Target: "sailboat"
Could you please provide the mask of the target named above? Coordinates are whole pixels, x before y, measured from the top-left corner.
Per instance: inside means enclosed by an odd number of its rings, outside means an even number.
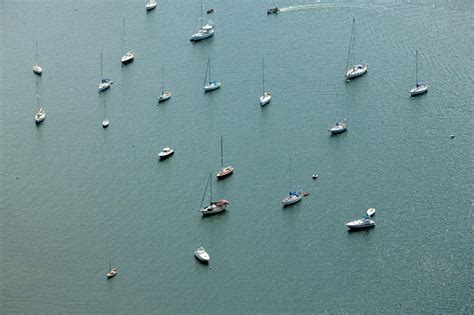
[[[221,158],[220,156],[221,164],[221,169],[216,175],[218,179],[223,179],[232,174],[234,169],[231,165],[224,167],[223,145],[223,136],[221,136]]]
[[[347,119],[343,119],[343,120],[336,122],[336,124],[328,130],[331,134],[332,135],[338,134],[346,131],[347,130],[348,124]]]
[[[203,88],[205,92],[206,92],[218,89],[221,85],[221,82],[214,80],[211,79],[211,70],[210,57],[208,57],[208,61],[206,69],[206,73],[204,81],[204,86]],[[206,80],[208,79],[209,81]]]
[[[104,98],[104,119],[102,123],[102,127],[105,128],[107,128],[108,127],[110,122],[109,121],[107,118],[106,111],[106,102]]]
[[[228,205],[230,204],[229,201],[223,199],[216,201],[212,201],[212,175],[210,172],[204,193],[201,201],[200,212],[201,212],[203,216],[208,215],[219,213],[225,210]],[[209,186],[209,205],[203,208],[202,206],[208,186]]]
[[[42,75],[42,68],[39,64],[39,56],[38,43],[36,39],[36,63],[37,64],[33,65],[33,72],[38,75]]]
[[[289,166],[289,174],[290,172],[289,179],[289,193],[282,201],[282,203],[284,207],[295,204],[295,203],[299,202],[302,198],[302,194],[299,192],[297,192],[291,191],[291,181],[292,177],[291,172],[291,159],[290,157]]]
[[[168,100],[172,95],[172,93],[168,91],[166,93],[164,90],[164,74],[163,65],[162,68],[162,77],[161,92],[160,96],[158,98],[158,102],[162,102]]]
[[[35,115],[35,121],[37,125],[41,123],[45,118],[46,116],[46,114],[43,108],[41,107],[40,106],[39,97],[39,93],[38,80],[36,80],[36,89],[37,93],[36,97],[37,101],[37,111]]]
[[[352,26],[350,43],[347,63],[346,70],[346,80],[349,80],[363,75],[367,72],[368,68],[368,64],[364,63],[352,65],[353,63],[355,53],[353,52],[353,48],[355,45],[355,18],[353,18],[353,22]]]
[[[103,61],[102,52],[101,55],[101,59],[100,57],[101,63],[101,80],[98,85],[98,89],[100,93],[101,92],[109,88],[113,83],[114,82],[109,79],[105,79],[103,76],[103,64],[102,66]]]
[[[416,49],[416,74],[415,87],[409,91],[411,96],[416,96],[427,92],[428,90],[428,86],[423,84],[420,84],[418,81],[418,52]]]
[[[116,267],[112,268],[111,262],[109,260],[109,270],[110,270],[106,275],[108,280],[109,279],[113,277],[117,274],[118,271]]]
[[[146,10],[149,11],[155,9],[155,8],[157,4],[156,0],[148,0],[147,4],[146,5]]]
[[[200,25],[202,25],[198,32],[192,35],[190,39],[190,41],[196,42],[210,37],[214,35],[214,25],[213,25],[210,20],[207,24],[203,25],[202,24],[202,19],[203,11],[202,0],[201,0],[200,7]]]
[[[260,102],[261,106],[263,106],[267,104],[271,101],[271,98],[272,96],[270,92],[265,91],[265,75],[264,68],[265,70],[264,64],[264,60],[262,57],[262,84],[263,90],[262,88],[263,93],[261,97],[260,98]]]
[[[123,16],[123,26],[122,43],[122,47],[123,55],[121,59],[122,66],[132,62],[134,59],[134,55],[131,51],[126,49],[125,40],[125,19]]]

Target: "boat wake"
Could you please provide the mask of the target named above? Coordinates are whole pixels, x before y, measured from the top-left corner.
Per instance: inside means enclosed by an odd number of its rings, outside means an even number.
[[[279,13],[308,10],[320,10],[331,9],[344,8],[342,9],[351,8],[361,8],[366,9],[373,8],[378,10],[381,9],[387,9],[379,5],[365,4],[359,4],[339,3],[319,3],[315,4],[298,5],[285,7],[280,9]]]

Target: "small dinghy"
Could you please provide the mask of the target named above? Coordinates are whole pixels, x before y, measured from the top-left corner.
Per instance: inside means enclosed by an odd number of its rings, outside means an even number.
[[[267,14],[276,14],[280,12],[280,9],[277,7],[273,7],[275,8],[271,8],[267,10]]]
[[[369,217],[373,217],[375,215],[376,211],[376,209],[374,208],[368,208],[366,212]]]
[[[204,247],[200,246],[194,253],[195,257],[201,262],[205,264],[207,264],[209,263],[210,257],[209,255],[204,248]]]
[[[214,12],[214,10],[215,9],[211,8],[207,10],[207,14],[210,14]]]
[[[116,267],[112,268],[111,263],[110,261],[109,264],[110,271],[106,274],[108,280],[109,279],[113,277],[116,276],[116,275],[118,271]]]
[[[168,147],[165,147],[158,155],[160,160],[163,160],[168,158],[169,157],[174,154],[174,150]]]
[[[318,179],[319,176],[317,174],[313,174],[312,177],[314,180]]]

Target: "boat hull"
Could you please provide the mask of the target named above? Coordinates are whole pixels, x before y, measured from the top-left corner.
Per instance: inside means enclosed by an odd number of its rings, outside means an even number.
[[[110,120],[106,119],[102,122],[102,127],[105,128],[107,128],[109,125],[109,121]]]
[[[214,82],[216,83],[211,83],[204,86],[203,88],[205,92],[209,92],[217,89],[220,88],[221,84],[221,82]]]
[[[158,99],[158,102],[163,102],[169,100],[172,95],[172,93],[170,92],[165,92],[161,94]]]
[[[267,104],[271,101],[271,97],[272,97],[271,93],[265,92],[265,94],[260,97],[260,104],[261,106],[265,106]]]
[[[99,83],[98,88],[99,92],[102,92],[108,89],[113,83],[113,81],[103,81]]]
[[[423,94],[427,92],[428,92],[428,86],[426,85],[421,85],[416,87],[409,91],[411,96],[415,96]]]
[[[215,214],[220,213],[226,210],[226,208],[229,204],[229,202],[225,200],[220,200],[216,202],[213,202],[208,206],[204,208],[200,209],[200,213],[201,212],[203,216],[211,215]]]
[[[108,279],[113,278],[115,275],[116,277],[117,271],[116,267],[115,269],[114,267],[111,271],[106,274],[107,278]]]
[[[201,30],[191,36],[190,41],[195,42],[196,42],[212,37],[214,34],[214,29],[207,29],[205,30],[201,29]]]
[[[282,201],[283,206],[285,207],[298,203],[302,198],[302,194],[299,194],[295,195],[290,195],[288,196],[284,199]]]
[[[219,179],[223,179],[233,174],[234,168],[232,166],[228,166],[224,168],[219,172],[218,172],[216,176],[218,180]]]
[[[367,229],[375,227],[376,223],[372,220],[358,220],[347,223],[346,226],[351,230],[360,230]]]
[[[33,68],[33,72],[36,74],[41,76],[42,74],[42,67],[38,65],[34,65]]]
[[[348,70],[345,77],[346,77],[346,80],[350,80],[361,76],[367,73],[368,67],[367,63],[362,65],[357,65]]]
[[[164,160],[172,156],[173,154],[174,156],[174,151],[172,151],[172,152],[164,154],[162,153],[159,154],[159,158],[160,160]]]
[[[204,264],[208,264],[210,259],[210,258],[209,254],[205,251],[205,249],[201,247],[202,248],[197,249],[194,253],[194,255],[198,261]]]
[[[128,54],[124,55],[121,59],[121,61],[122,65],[126,65],[134,61],[134,55],[132,54]]]

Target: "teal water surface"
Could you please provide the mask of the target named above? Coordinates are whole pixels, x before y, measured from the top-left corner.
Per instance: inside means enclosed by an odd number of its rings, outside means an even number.
[[[474,14],[473,1],[369,0],[345,1],[204,1],[204,8],[215,8],[212,18],[217,29],[214,38],[194,44],[188,40],[199,27],[200,1],[159,1],[155,11],[145,12],[145,1],[0,1],[1,71],[0,161],[1,181],[0,231],[0,307],[3,313],[292,313],[473,313],[473,137],[472,126]],[[225,213],[203,219],[198,211],[209,173],[219,171],[220,135],[224,137],[225,162],[235,166],[235,174],[221,182],[213,179],[214,198],[226,198],[231,204]],[[353,15],[356,19],[355,59],[369,63],[367,75],[347,83],[344,78]],[[349,234],[344,223],[360,218],[368,207],[376,207],[376,229]],[[289,190],[289,161],[291,156],[291,189],[311,192],[298,205],[283,209],[280,203]],[[428,94],[410,99],[409,92],[415,81],[415,50],[419,50],[419,78],[429,86]],[[212,77],[222,82],[221,89],[204,95],[202,88],[208,56],[212,64]],[[135,62],[121,68],[122,38],[122,16],[126,21],[126,43],[135,53]],[[39,127],[34,124],[36,79],[47,118]],[[265,87],[274,94],[271,103],[262,108],[257,101],[262,91],[262,61],[265,57]],[[330,138],[327,129],[340,118],[348,118],[349,132]],[[108,91],[97,93],[102,52],[104,75],[115,82]],[[202,244],[212,257],[209,266],[199,264],[192,254]],[[164,67],[164,87],[174,93],[170,100],[157,106]],[[157,155],[164,146],[172,146],[177,153],[169,159],[159,163]],[[44,73],[39,79],[31,71],[36,59],[35,39]],[[110,262],[120,270],[117,276],[109,281],[105,277]],[[283,10],[279,15],[266,15],[267,8],[277,5]],[[102,129],[105,103],[111,127]]]

